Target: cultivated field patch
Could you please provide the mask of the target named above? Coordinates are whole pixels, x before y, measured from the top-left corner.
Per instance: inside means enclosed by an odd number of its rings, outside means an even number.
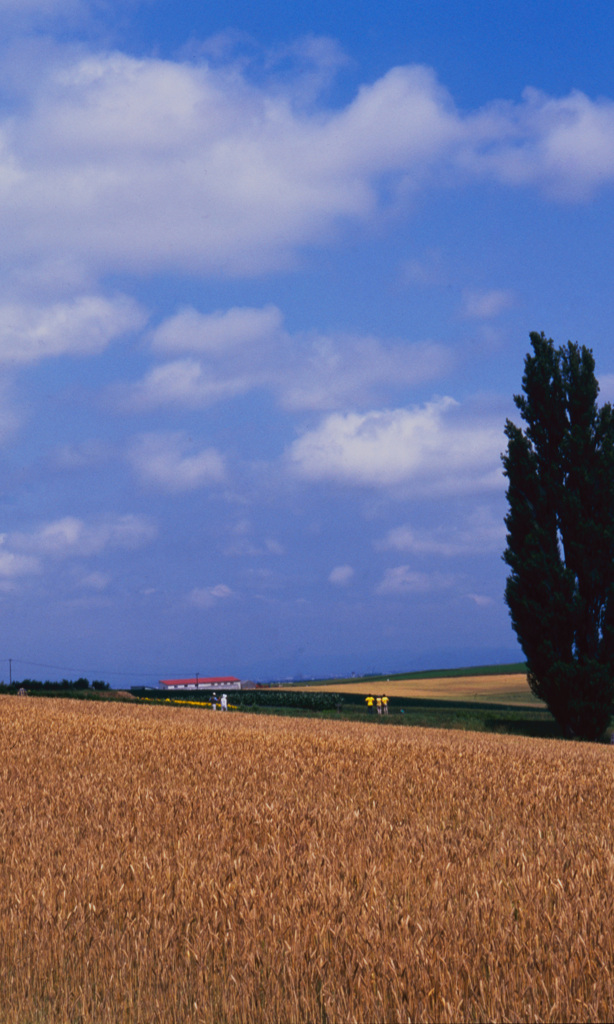
[[[391,697],[498,703],[512,703],[520,705],[545,707],[543,703],[534,696],[528,686],[526,674],[512,673],[492,676],[477,675],[426,679],[398,679],[370,681],[355,680],[333,681],[320,684],[310,684],[307,690],[315,692],[349,692],[365,694],[377,694],[384,693]],[[294,685],[286,689],[302,689]]]
[[[608,810],[614,779],[614,753],[609,746],[410,728],[376,729],[364,723],[215,713],[192,709],[2,697],[0,701],[0,814],[0,1002],[2,1023],[163,1024],[201,1022],[340,1022],[608,1020],[614,1016],[614,853],[614,826]]]

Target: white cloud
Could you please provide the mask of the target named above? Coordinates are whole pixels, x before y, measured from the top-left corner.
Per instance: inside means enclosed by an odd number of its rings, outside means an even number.
[[[22,413],[18,410],[15,396],[12,385],[13,382],[8,379],[0,379],[0,442],[4,441],[15,431],[22,421]]]
[[[453,577],[435,573],[414,572],[407,564],[395,567],[387,569],[382,580],[376,589],[376,593],[383,595],[393,594],[424,593],[451,587],[454,583]]]
[[[506,533],[503,519],[495,519],[487,508],[479,508],[462,523],[455,522],[444,527],[428,530],[417,530],[408,525],[392,528],[384,539],[376,544],[377,550],[393,550],[410,552],[415,554],[438,555],[443,557],[490,552],[504,549]]]
[[[182,310],[162,323],[151,335],[152,348],[162,352],[185,352],[191,355],[154,366],[141,380],[130,386],[124,386],[119,393],[121,403],[137,409],[167,405],[180,405],[199,408],[243,394],[258,386],[274,386],[280,371],[279,362],[290,340],[282,330],[283,316],[277,307],[271,305],[260,308],[237,307],[208,314],[189,308]]]
[[[276,538],[269,537],[260,542],[253,539],[253,528],[251,522],[245,518],[238,521],[231,530],[232,540],[228,546],[224,548],[224,553],[231,556],[250,557],[273,555],[280,556],[286,552],[284,547]]]
[[[233,596],[233,592],[230,587],[224,584],[219,584],[211,587],[199,588],[194,588],[189,595],[189,599],[190,603],[201,609],[207,609],[212,607],[221,600],[223,600]]]
[[[309,344],[297,346],[299,356],[279,374],[277,388],[282,406],[291,410],[323,410],[362,406],[382,396],[384,390],[393,387],[417,386],[440,376],[451,365],[451,355],[444,346],[432,343],[384,344],[378,338],[335,335],[323,335],[309,340]]]
[[[265,344],[280,331],[283,319],[280,310],[271,304],[262,308],[237,307],[208,314],[201,313],[191,307],[183,310],[165,321],[152,333],[151,340],[154,349],[166,352],[181,352],[204,353],[211,355],[224,354],[230,349]]]
[[[6,539],[6,535],[0,535],[0,578],[7,580],[39,572],[41,567],[39,561],[36,557],[15,553],[5,549],[4,546]]]
[[[109,549],[134,549],[152,540],[158,532],[149,521],[139,516],[127,515],[88,523],[76,517],[69,516],[42,525],[29,533],[21,532],[0,535],[0,589],[5,589],[13,579],[43,572],[45,559],[58,559],[81,558],[97,555]],[[109,577],[97,571],[83,576],[80,581],[82,586],[95,590],[102,590],[108,585]]]
[[[261,308],[240,307],[205,315],[191,308],[181,311],[161,324],[151,335],[152,346],[159,351],[183,351],[191,355],[155,366],[137,383],[123,387],[120,394],[121,403],[135,409],[168,405],[180,405],[199,408],[260,388],[266,388],[276,395],[281,406],[292,411],[311,409],[326,410],[347,406],[360,407],[379,400],[390,387],[416,386],[441,375],[452,363],[451,352],[443,346],[432,342],[404,343],[385,343],[375,337],[334,334],[289,333],[283,329],[283,315],[275,305]]]
[[[79,55],[68,49],[32,67],[19,110],[0,122],[0,226],[6,258],[28,265],[52,261],[90,268],[93,272],[162,270],[213,271],[228,274],[261,273],[293,261],[298,246],[324,242],[343,220],[373,218],[392,195],[394,200],[430,180],[451,184],[486,176],[511,186],[536,185],[561,198],[580,198],[614,179],[614,104],[609,100],[594,101],[579,92],[558,99],[527,89],[520,104],[500,103],[462,115],[430,69],[421,66],[395,67],[372,84],[364,85],[346,106],[329,110],[316,100],[308,107],[297,102],[292,83],[255,85],[233,64],[215,67],[109,53]]]
[[[123,400],[129,405],[137,408],[144,407],[155,407],[169,404],[197,408],[248,392],[255,384],[254,376],[248,373],[225,377],[216,375],[215,371],[205,366],[195,359],[183,359],[157,366],[147,373],[143,379],[131,388],[123,389]]]
[[[123,296],[111,300],[96,296],[81,296],[71,301],[42,308],[6,304],[0,306],[0,362],[19,363],[33,362],[46,357],[64,355],[88,355],[102,351],[112,340],[127,332],[140,329],[147,318],[136,302]]]
[[[293,443],[287,454],[290,467],[298,475],[309,480],[332,480],[342,483],[381,487],[410,484],[417,493],[449,493],[501,486],[500,456],[503,440],[501,424],[470,416],[451,398],[442,398],[412,409],[401,409],[330,415],[315,429],[307,432]]]
[[[419,258],[415,258],[405,261],[402,267],[402,279],[405,283],[424,288],[440,286],[446,282],[448,275],[445,265],[444,255],[441,249],[437,247],[431,247]]]
[[[77,255],[89,266],[136,269],[170,267],[193,270],[222,270],[228,273],[261,272],[286,261],[297,245],[321,239],[339,217],[368,215],[378,203],[370,178],[403,165],[403,151],[423,159],[438,142],[437,87],[432,76],[421,69],[398,70],[362,92],[347,110],[310,116],[293,111],[286,95],[267,93],[231,72],[150,59],[140,60],[117,53],[95,55],[40,74],[42,88],[33,95],[29,113],[6,128],[0,172],[0,223],[6,248],[25,256],[35,250],[39,257]],[[390,115],[400,101],[404,109]]]
[[[58,14],[62,15],[73,14],[82,7],[82,0],[0,0],[0,14],[36,15],[45,16]]]
[[[0,0],[0,16],[4,15],[9,17],[18,16],[25,19],[28,24],[38,21],[46,22],[49,18],[58,19],[70,19],[78,15],[81,22],[84,16],[101,12],[110,6],[107,0]],[[156,0],[122,0],[122,7],[151,2]]]
[[[563,98],[553,98],[536,89],[526,88],[520,105],[496,102],[470,118],[475,130],[474,139],[469,135],[459,162],[473,173],[486,174],[503,183],[515,186],[536,184],[557,199],[574,200],[587,198],[597,187],[614,181],[614,103],[609,99],[592,100],[576,89]]]
[[[488,596],[484,595],[476,594],[466,594],[467,598],[473,602],[477,607],[488,607],[495,603],[492,598]]]
[[[604,374],[599,377],[599,397],[601,402],[614,402],[614,374]]]
[[[128,454],[129,461],[140,478],[144,482],[172,492],[188,491],[223,481],[225,477],[225,469],[223,457],[213,447],[192,453],[190,440],[180,432],[144,434],[136,438]]]
[[[354,575],[354,568],[348,565],[342,565],[334,568],[329,575],[329,582],[338,586],[344,586],[351,582]]]
[[[503,311],[511,306],[513,302],[513,296],[509,290],[499,289],[494,289],[487,291],[466,291],[463,297],[463,315],[468,318],[484,320],[495,318]]]
[[[110,459],[112,452],[112,447],[103,441],[95,438],[79,441],[59,446],[53,453],[53,461],[56,467],[65,470],[77,470],[98,467]]]
[[[100,572],[93,572],[86,575],[80,580],[81,586],[96,591],[101,591],[107,588],[110,581],[110,577],[108,574]]]
[[[32,552],[38,555],[60,558],[73,557],[84,557],[98,554],[107,549],[134,549],[152,540],[156,535],[157,531],[151,522],[143,517],[135,515],[125,515],[92,523],[88,523],[78,517],[68,516],[44,525],[30,533],[15,532],[9,536],[10,546],[20,551]]]

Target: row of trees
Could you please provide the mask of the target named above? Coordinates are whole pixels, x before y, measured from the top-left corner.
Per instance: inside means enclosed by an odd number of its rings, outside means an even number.
[[[20,682],[14,682],[10,685],[0,684],[4,692],[14,693],[24,688],[27,692],[50,692],[48,693],[71,691],[83,691],[91,688],[98,691],[109,690],[109,684],[100,680],[94,680],[91,684],[87,678],[80,678],[75,681],[70,681],[66,679],[59,681],[41,681],[30,679],[25,679]]]

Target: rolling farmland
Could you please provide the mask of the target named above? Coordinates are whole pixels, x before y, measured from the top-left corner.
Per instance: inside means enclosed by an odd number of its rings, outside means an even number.
[[[604,1020],[614,1016],[614,922],[614,826],[607,810],[614,780],[614,751],[608,746],[410,728],[378,729],[363,723],[211,713],[207,710],[1,697],[0,734],[4,756],[0,776],[0,1001],[2,1024],[157,1022],[303,1021]]]
[[[513,703],[521,706],[544,707],[543,703],[536,698],[530,690],[524,673],[508,673],[492,675],[470,675],[458,677],[411,678],[401,679],[396,677],[389,680],[348,680],[309,684],[308,692],[350,692],[363,694],[384,693],[391,697],[418,699]],[[303,689],[295,684],[282,689]]]

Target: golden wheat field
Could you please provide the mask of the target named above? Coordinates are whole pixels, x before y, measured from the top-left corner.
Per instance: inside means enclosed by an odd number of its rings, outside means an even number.
[[[350,680],[341,682],[337,681],[300,687],[295,684],[279,688],[286,690],[305,690],[309,692],[340,692],[349,691],[355,693],[385,693],[391,697],[488,702],[512,703],[522,705],[544,707],[545,705],[535,697],[529,688],[526,674],[512,673],[493,675],[472,675],[457,677],[441,677],[425,679],[396,679],[377,681]]]
[[[0,702],[0,1018],[3,1023],[88,1022],[92,1024],[221,1022],[594,1021],[614,1019],[614,829],[611,812],[614,750],[606,746],[330,721],[216,713],[194,709],[1,697]]]

